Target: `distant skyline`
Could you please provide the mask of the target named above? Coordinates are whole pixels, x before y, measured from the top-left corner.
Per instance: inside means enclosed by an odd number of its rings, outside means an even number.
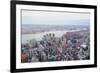
[[[44,11],[30,11],[22,10],[22,25],[27,24],[34,24],[32,25],[36,24],[39,25],[37,24],[42,25],[44,24],[45,25],[89,25],[90,23],[90,14],[88,13],[78,13],[64,12],[54,12],[50,11],[52,12]]]

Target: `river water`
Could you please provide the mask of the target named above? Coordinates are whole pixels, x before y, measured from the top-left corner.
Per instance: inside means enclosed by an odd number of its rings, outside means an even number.
[[[52,31],[39,33],[31,34],[22,34],[21,37],[22,37],[21,40],[22,42],[20,43],[24,44],[28,42],[28,41],[32,39],[37,39],[35,40],[40,41],[42,39],[43,35],[45,35],[49,33],[54,33],[55,35],[55,37],[60,37],[67,32],[69,32],[68,30],[65,30],[61,31]],[[70,30],[70,32],[79,31],[80,30]]]

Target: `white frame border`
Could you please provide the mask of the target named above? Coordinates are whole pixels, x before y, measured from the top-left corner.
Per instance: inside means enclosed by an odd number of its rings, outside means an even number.
[[[34,68],[47,67],[63,66],[68,66],[79,65],[83,65],[94,64],[94,9],[90,9],[78,8],[64,7],[58,7],[44,6],[29,5],[18,5],[17,3],[16,8],[16,69],[30,68]],[[21,14],[20,13],[21,9],[25,9],[36,10],[47,10],[62,11],[66,11],[81,12],[89,12],[90,14],[90,49],[91,47],[90,54],[90,60],[86,60],[76,61],[68,61],[54,62],[41,62],[35,63],[37,62],[33,63],[21,63],[21,40],[20,42],[21,38],[20,39],[21,35],[20,32],[21,34],[21,29],[20,28],[21,24],[20,21],[21,23],[20,19],[21,20],[20,16]]]

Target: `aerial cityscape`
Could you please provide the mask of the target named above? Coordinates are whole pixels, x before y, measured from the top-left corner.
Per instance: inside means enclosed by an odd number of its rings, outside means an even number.
[[[21,63],[39,62],[45,62],[62,61],[66,61],[83,60],[89,60],[90,58],[90,27],[89,18],[89,14],[70,13],[60,13],[54,12],[30,11],[22,11],[22,18],[21,35]]]

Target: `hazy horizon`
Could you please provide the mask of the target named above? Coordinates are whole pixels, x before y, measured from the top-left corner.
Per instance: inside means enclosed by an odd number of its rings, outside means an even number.
[[[52,12],[48,12],[44,11],[46,12],[42,11],[28,11],[22,10],[22,25],[28,24],[35,25],[33,24],[42,25],[89,25],[90,23],[90,14],[82,13],[75,13],[63,12],[65,13],[61,12],[54,12],[50,11]]]

